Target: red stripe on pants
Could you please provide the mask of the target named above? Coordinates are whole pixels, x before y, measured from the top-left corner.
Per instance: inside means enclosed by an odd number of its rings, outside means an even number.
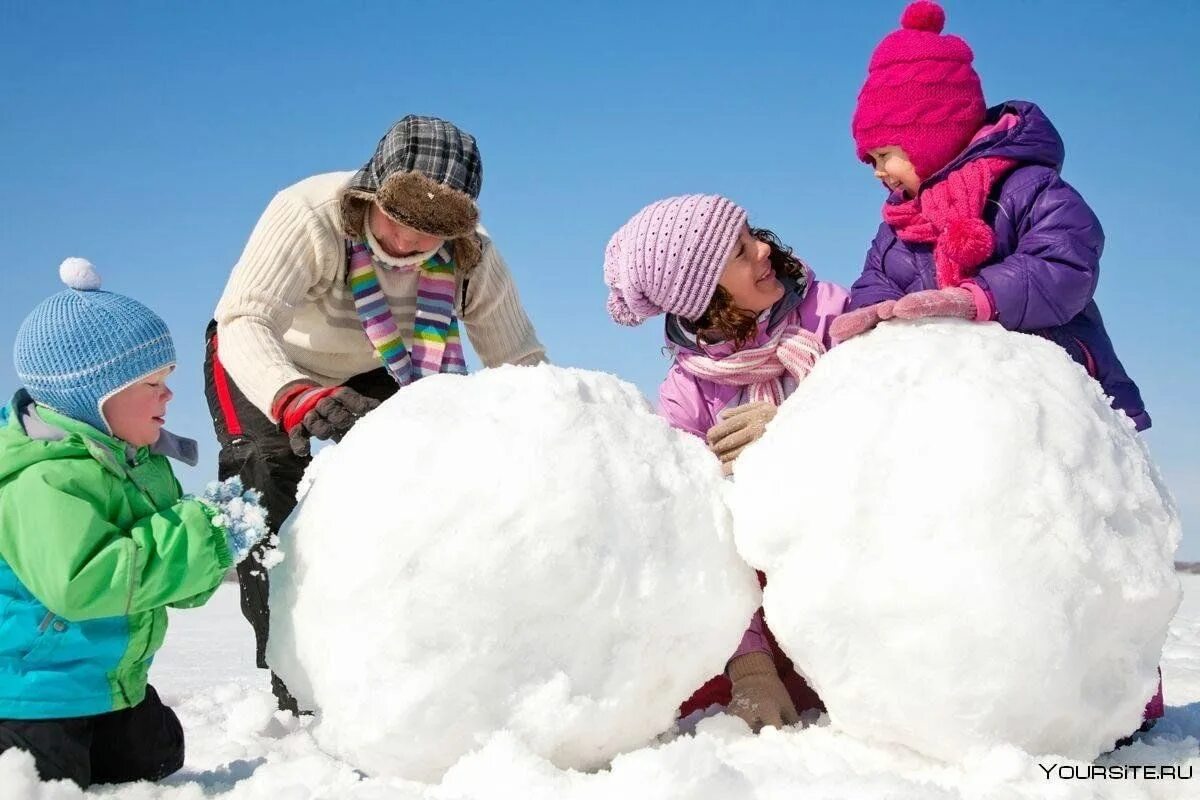
[[[230,391],[226,372],[220,360],[218,352],[218,338],[215,332],[211,340],[212,354],[213,382],[229,436],[233,437],[242,435],[242,428]]]

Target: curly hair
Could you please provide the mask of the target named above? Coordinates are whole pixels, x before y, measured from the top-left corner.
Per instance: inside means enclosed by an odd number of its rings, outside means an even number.
[[[680,319],[685,328],[708,344],[724,341],[732,341],[736,349],[740,349],[755,336],[758,314],[735,307],[732,297],[725,288],[718,286],[711,301],[703,313],[694,321]],[[756,239],[767,244],[770,249],[769,260],[776,276],[782,278],[802,279],[806,273],[805,265],[793,252],[791,248],[783,244],[776,234],[765,228],[751,228],[750,233]]]

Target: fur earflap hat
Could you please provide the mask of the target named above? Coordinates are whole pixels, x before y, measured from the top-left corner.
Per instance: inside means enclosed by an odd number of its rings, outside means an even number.
[[[347,236],[358,238],[363,236],[370,203],[375,202],[393,220],[422,232],[452,241],[456,263],[465,270],[477,264],[481,254],[481,245],[475,231],[479,216],[477,202],[482,180],[482,161],[474,137],[449,122],[437,118],[408,115],[393,125],[381,139],[374,155],[353,177],[343,192],[340,205],[343,229]]]

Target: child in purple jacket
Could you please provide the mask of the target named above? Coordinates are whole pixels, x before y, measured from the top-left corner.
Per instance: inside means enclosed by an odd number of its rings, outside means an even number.
[[[721,196],[690,195],[664,199],[641,210],[614,234],[606,249],[604,269],[610,315],[620,324],[635,326],[658,314],[666,312],[666,336],[674,361],[660,389],[660,413],[675,427],[705,439],[729,475],[739,454],[762,434],[779,404],[796,389],[829,344],[828,325],[844,310],[849,296],[841,286],[817,281],[810,270],[769,231],[749,227],[745,210]],[[757,730],[764,724],[777,726],[798,721],[797,710],[820,707],[820,702],[773,643],[759,610],[727,668],[727,676],[714,677],[681,708],[682,715],[716,704],[723,704]]]
[[[867,255],[864,271],[852,288],[850,311],[834,323],[831,336],[839,342],[866,332],[883,320],[946,317],[998,322],[1007,329],[1041,335],[1059,344],[1097,380],[1111,399],[1142,431],[1152,424],[1139,392],[1115,353],[1094,298],[1104,237],[1101,225],[1083,198],[1059,176],[1065,152],[1060,136],[1043,112],[1031,102],[1011,101],[986,110],[970,47],[959,37],[941,34],[946,15],[937,4],[921,0],[906,7],[899,30],[886,36],[873,53],[851,125],[858,155],[891,192],[882,209],[883,221]],[[1163,716],[1161,687],[1146,709],[1147,722]]]
[[[1139,391],[1118,359],[1094,300],[1104,236],[1100,223],[1082,197],[1059,176],[1064,157],[1063,141],[1045,114],[1031,102],[1011,101],[986,110],[970,47],[960,37],[940,34],[946,17],[939,5],[921,0],[907,7],[901,29],[884,38],[873,55],[852,123],[857,152],[890,191],[879,230],[868,253],[863,273],[852,287],[850,310],[832,331],[839,342],[872,329],[880,320],[944,316],[999,323],[1009,330],[1040,334],[1058,343],[1101,384],[1115,406],[1131,417],[1140,431],[1151,425]]]

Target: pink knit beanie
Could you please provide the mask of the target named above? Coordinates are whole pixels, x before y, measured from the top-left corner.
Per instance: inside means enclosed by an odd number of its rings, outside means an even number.
[[[930,177],[961,153],[984,122],[986,109],[979,78],[972,66],[973,54],[966,42],[955,35],[940,35],[945,23],[945,13],[940,6],[927,0],[917,0],[906,7],[901,19],[902,29],[887,35],[875,49],[868,68],[868,77],[860,92],[851,126],[859,159],[870,163],[867,151],[884,146],[902,146],[922,181]]]
[[[728,199],[717,195],[687,195],[664,199],[647,206],[636,214],[612,236],[606,248],[604,266],[605,282],[610,289],[607,305],[610,314],[617,323],[633,326],[652,316],[667,312],[692,321],[701,316],[713,297],[725,264],[733,250],[747,217],[743,209]]]

